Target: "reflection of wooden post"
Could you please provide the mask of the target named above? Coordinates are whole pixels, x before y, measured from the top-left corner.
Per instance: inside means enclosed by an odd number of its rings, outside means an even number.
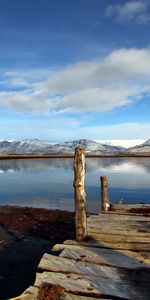
[[[109,199],[108,184],[108,180],[107,176],[102,176],[100,177],[101,183],[101,193],[102,207],[102,211],[108,211],[108,210],[110,206]]]
[[[84,187],[85,175],[85,149],[79,147],[75,149],[74,166],[74,181],[73,185],[74,185],[75,205],[75,216],[76,236],[76,240],[81,241],[87,234],[87,228],[86,209],[86,196]]]

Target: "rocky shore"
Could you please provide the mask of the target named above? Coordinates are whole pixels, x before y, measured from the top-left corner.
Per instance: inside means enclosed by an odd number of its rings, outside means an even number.
[[[25,207],[1,206],[0,209],[0,299],[2,300],[14,297],[20,294],[30,285],[32,285],[35,279],[35,274],[37,270],[37,266],[42,256],[45,252],[50,253],[53,245],[57,243],[61,243],[66,239],[71,239],[75,237],[74,217],[74,213],[64,211]]]

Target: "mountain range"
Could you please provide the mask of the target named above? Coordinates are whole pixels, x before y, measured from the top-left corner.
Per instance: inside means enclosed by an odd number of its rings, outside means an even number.
[[[137,153],[150,153],[150,139],[141,144],[133,147],[131,147],[125,150],[127,151],[125,152],[134,153],[132,154]]]
[[[83,139],[73,141],[69,141],[62,143],[57,144],[53,144],[49,142],[39,141],[41,140],[33,139],[35,140],[9,141],[1,141],[0,144],[0,153],[13,154],[36,154],[40,153],[45,154],[70,154],[74,153],[74,149],[79,146],[84,148],[86,149],[86,153],[91,154],[99,155],[103,154],[123,154],[123,153],[127,154],[146,153],[146,154],[150,153],[150,139],[143,143],[137,146],[128,148],[124,148],[120,146],[114,146],[107,144],[105,144],[91,140]]]

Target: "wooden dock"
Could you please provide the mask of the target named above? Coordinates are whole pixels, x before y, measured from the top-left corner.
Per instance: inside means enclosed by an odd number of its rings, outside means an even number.
[[[70,240],[66,241],[62,244],[58,244],[53,247],[53,255],[45,253],[38,265],[38,270],[34,285],[27,290],[20,296],[12,299],[17,300],[44,300],[38,295],[41,295],[41,291],[45,289],[51,293],[51,288],[59,286],[60,290],[59,300],[92,300],[96,299],[123,300],[150,300],[150,215],[149,211],[150,207],[145,205],[128,206],[120,204],[116,205],[109,204],[108,186],[108,182],[106,177],[101,178],[102,186],[102,206],[103,210],[100,214],[87,216],[85,206],[84,177],[83,166],[79,155],[77,159],[81,162],[79,178],[75,164],[75,182],[74,180],[76,211],[75,215],[76,231],[76,240]],[[51,297],[46,299],[56,299]]]
[[[107,299],[150,300],[150,215],[145,216],[137,214],[120,214],[111,212],[109,213],[102,213],[98,215],[90,215],[87,219],[87,223],[88,239],[84,241],[78,242],[74,240],[55,245],[53,249],[54,255],[45,253],[40,262],[38,268],[39,272],[36,275],[36,279],[33,287],[26,291],[22,296],[14,299],[34,300],[38,298],[38,291],[46,285],[62,286],[63,290],[62,295],[60,299],[65,300],[78,300]],[[60,251],[60,255],[57,256],[58,251]]]

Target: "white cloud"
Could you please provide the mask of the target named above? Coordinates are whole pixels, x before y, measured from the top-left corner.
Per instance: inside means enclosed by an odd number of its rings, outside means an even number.
[[[0,92],[0,107],[4,108],[8,110],[33,112],[34,113],[67,113],[71,112],[73,113],[103,111],[108,111],[118,107],[128,105],[142,98],[144,94],[150,94],[150,48],[144,49],[122,49],[114,51],[100,61],[81,62],[70,66],[59,71],[51,72],[46,71],[45,74],[38,71],[36,76],[33,74],[21,73],[20,78],[18,73],[8,73],[5,77],[6,82]]]
[[[37,97],[39,96],[34,92],[27,91],[23,92],[1,92],[0,95],[0,106],[10,111],[14,110],[18,111],[22,111],[38,113],[45,113],[50,109],[52,109],[54,104],[49,101],[46,99],[43,100],[43,104],[42,101],[42,99]]]
[[[142,97],[143,93],[150,93],[150,82],[149,78],[150,74],[150,49],[122,49],[113,52],[101,61],[87,62],[82,62],[65,69],[58,72],[46,82],[38,87],[39,89],[39,94],[47,94],[55,96],[55,108],[65,112],[80,112],[103,111],[113,110],[113,108],[126,105],[135,101]]]
[[[109,17],[113,16],[120,22],[132,21],[138,24],[144,24],[150,21],[150,13],[148,12],[149,6],[149,4],[147,0],[139,0],[137,1],[127,1],[126,3],[122,4],[109,5],[106,10],[106,16]]]
[[[42,119],[29,117],[27,118],[10,118],[0,119],[0,134],[1,140],[6,139],[12,140],[16,139],[22,139],[37,138],[43,140],[49,140],[54,142],[58,142],[77,139],[84,138],[95,140],[126,140],[141,139],[146,140],[150,138],[149,134],[150,132],[150,122],[147,123],[129,122],[110,125],[96,125],[98,126],[87,125],[88,117],[84,119],[83,118],[67,117],[66,119],[66,115],[58,115],[51,117],[51,118],[47,116]]]

